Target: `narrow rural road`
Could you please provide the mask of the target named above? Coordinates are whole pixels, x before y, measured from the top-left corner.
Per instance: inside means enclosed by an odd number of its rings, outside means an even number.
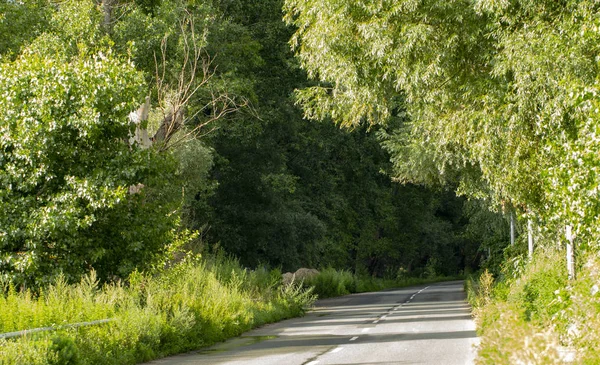
[[[215,365],[219,364],[238,365],[302,365],[353,364],[377,365],[394,364],[426,364],[461,365],[472,364],[475,356],[475,345],[478,341],[461,281],[457,281],[369,293],[357,294],[317,301],[315,308],[304,317],[272,324],[246,333],[242,336],[206,349],[150,362],[154,365]]]

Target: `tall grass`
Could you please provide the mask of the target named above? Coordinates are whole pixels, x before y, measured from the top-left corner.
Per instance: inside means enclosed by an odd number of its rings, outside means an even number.
[[[0,364],[133,364],[209,345],[244,332],[259,325],[302,314],[315,301],[311,291],[295,285],[282,287],[280,283],[281,273],[264,269],[253,271],[244,269],[234,260],[222,256],[205,260],[191,257],[157,275],[133,273],[127,286],[117,283],[100,287],[93,273],[76,285],[68,285],[61,279],[37,293],[6,288],[4,295],[0,295],[0,333],[49,326],[58,327],[56,331],[37,333],[14,339],[0,340]],[[114,317],[112,322],[99,325],[65,329],[59,325]]]
[[[481,337],[478,364],[563,364],[567,362],[574,364],[600,364],[600,259],[596,253],[590,252],[580,256],[581,267],[576,280],[568,282],[563,251],[543,248],[537,251],[532,261],[514,275],[506,271],[503,280],[490,281],[489,274],[484,273],[479,280],[469,280],[467,286]]]
[[[404,275],[399,275],[394,278],[378,278],[366,275],[359,275],[346,270],[338,270],[331,268],[326,268],[317,275],[305,279],[303,285],[307,288],[313,288],[315,294],[320,298],[325,298],[339,296],[354,293],[377,291],[391,288],[395,288],[449,280],[462,279],[459,276],[453,277],[431,276],[423,277],[407,277]]]

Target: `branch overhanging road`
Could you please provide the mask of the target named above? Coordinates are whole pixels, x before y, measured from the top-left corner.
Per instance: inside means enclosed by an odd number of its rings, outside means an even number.
[[[154,361],[149,364],[156,365],[338,365],[362,364],[366,365],[419,364],[468,365],[474,362],[478,340],[470,313],[470,306],[466,303],[462,280],[442,283],[376,292],[356,294],[318,301],[313,309],[304,317],[283,321],[250,331],[241,336],[202,350]]]

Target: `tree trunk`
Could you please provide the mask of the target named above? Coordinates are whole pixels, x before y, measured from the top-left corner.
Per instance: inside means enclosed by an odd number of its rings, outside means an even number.
[[[116,0],[101,0],[101,4],[103,13],[104,15],[102,25],[105,31],[105,32],[110,34],[112,31],[112,26],[113,20],[112,18],[113,8],[115,1]]]

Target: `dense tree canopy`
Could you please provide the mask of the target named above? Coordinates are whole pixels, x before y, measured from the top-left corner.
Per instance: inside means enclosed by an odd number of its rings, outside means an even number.
[[[482,233],[468,224],[473,211],[446,189],[392,183],[389,172],[412,163],[412,172],[439,181],[435,155],[423,143],[399,144],[414,135],[412,106],[421,102],[412,94],[380,75],[376,67],[339,61],[337,52],[326,52],[321,66],[346,72],[339,77],[357,87],[339,84],[332,94],[309,80],[301,64],[315,77],[307,58],[296,59],[288,44],[295,31],[281,20],[283,0],[256,1],[155,0],[151,1],[31,0],[19,2],[1,1],[0,31],[3,36],[0,42],[0,195],[0,268],[3,280],[34,286],[63,272],[71,281],[93,268],[102,280],[122,279],[135,269],[145,270],[169,260],[165,255],[188,229],[201,231],[199,238],[182,249],[202,251],[221,250],[238,257],[245,266],[271,265],[290,271],[302,266],[341,268],[375,276],[396,276],[398,272],[419,275],[427,265],[429,273],[452,274],[479,264]],[[354,131],[340,129],[331,122],[308,122],[292,97],[295,88],[307,88],[332,98],[333,120],[351,120]],[[342,38],[335,48],[358,62],[366,62],[359,48],[367,44]],[[402,158],[401,151],[417,147],[426,152],[419,160]],[[380,120],[388,115],[388,124],[369,128],[359,124],[363,117]],[[307,107],[308,116],[325,116],[318,103]],[[500,216],[492,216],[500,225],[491,235],[501,234],[505,223]],[[448,153],[444,164],[461,163],[461,158]],[[472,178],[482,173],[473,161]],[[312,101],[305,91],[300,100]],[[447,174],[463,170],[452,166]]]
[[[3,272],[14,272],[27,278],[31,275],[50,274],[60,269],[76,276],[94,267],[106,274],[125,274],[133,267],[152,259],[151,253],[160,251],[168,237],[164,233],[153,237],[149,230],[135,224],[138,217],[124,218],[123,214],[141,215],[148,207],[141,196],[127,193],[130,186],[148,182],[159,174],[152,166],[159,161],[152,153],[127,144],[130,127],[128,115],[138,102],[141,90],[141,75],[130,65],[109,54],[75,59],[68,64],[35,54],[24,54],[15,61],[0,66],[0,118],[3,122],[0,128],[0,179],[2,186],[0,193],[0,226],[4,227],[0,242]]]
[[[150,87],[152,97],[154,123],[158,125],[169,100],[181,97],[177,83],[185,71],[179,60],[188,57],[182,44],[160,53],[161,42],[172,32],[175,45],[183,38],[189,42],[198,42],[189,48],[202,48],[204,40],[183,35],[185,22],[195,17],[204,19],[205,10],[193,14],[194,7],[186,10],[181,2],[163,3],[165,14],[154,22],[162,24],[171,18],[170,29],[165,26],[153,34],[147,34],[145,39],[156,46],[158,61],[150,66],[137,61],[134,44],[143,34],[143,29],[126,37],[122,34],[135,23],[136,5],[127,3],[114,9],[110,35],[104,25],[103,8],[93,1],[68,1],[55,4],[51,2],[32,1],[23,3],[2,2],[4,20],[19,19],[18,25],[28,37],[15,37],[0,50],[8,57],[0,67],[1,120],[0,165],[0,202],[3,213],[0,217],[0,240],[2,278],[21,284],[40,284],[63,272],[70,281],[94,268],[103,280],[126,276],[135,269],[148,269],[157,262],[173,240],[181,206],[182,186],[196,188],[210,167],[210,157],[205,148],[194,143],[185,143],[176,151],[162,154],[162,148],[147,148],[131,139],[137,127],[132,122],[131,113],[138,109]],[[160,89],[154,86],[157,77],[155,71],[159,65],[166,71],[160,77]],[[183,87],[196,87],[191,76],[186,76]],[[185,98],[197,96],[187,92]],[[31,18],[24,15],[32,10]],[[202,117],[212,118],[209,112]]]
[[[225,2],[219,4],[225,15],[248,30],[248,36],[260,45],[258,56],[262,60],[246,70],[245,78],[254,80],[252,92],[257,118],[244,113],[209,137],[217,155],[213,175],[219,186],[209,201],[213,215],[198,221],[209,226],[207,237],[240,257],[245,264],[253,266],[259,263],[282,265],[284,269],[295,269],[301,265],[322,266],[330,265],[380,275],[400,268],[421,268],[434,256],[439,262],[439,268],[448,273],[460,270],[467,256],[468,265],[477,266],[476,240],[463,240],[466,221],[461,221],[463,203],[446,194],[413,186],[402,187],[392,183],[386,174],[390,171],[389,155],[380,148],[377,136],[384,130],[360,128],[353,132],[340,130],[330,123],[307,123],[291,97],[294,89],[311,85],[290,51],[287,41],[294,32],[281,22],[281,1],[275,0],[256,3],[251,1]],[[443,208],[453,205],[453,209]]]
[[[523,214],[535,216],[551,225],[575,223],[580,234],[598,234],[598,176],[597,109],[598,67],[597,3],[592,1],[367,1],[312,1],[286,0],[286,20],[297,28],[292,42],[305,70],[321,84],[298,91],[298,98],[308,117],[320,119],[329,116],[341,124],[352,126],[365,122],[383,124],[394,118],[405,118],[404,126],[388,135],[384,143],[392,155],[396,176],[402,180],[428,183],[440,179],[458,184],[458,191],[473,197],[489,197],[493,204],[505,208],[515,207]]]

